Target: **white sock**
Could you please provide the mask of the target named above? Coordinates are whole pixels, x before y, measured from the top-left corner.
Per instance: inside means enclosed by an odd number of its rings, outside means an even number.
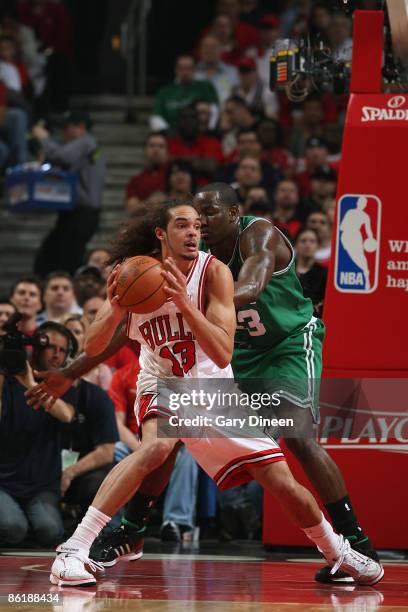
[[[64,549],[71,548],[75,551],[79,550],[80,552],[85,554],[88,558],[91,546],[93,542],[111,518],[90,505],[86,514],[72,536],[64,543]]]
[[[319,550],[325,557],[327,561],[331,564],[339,558],[341,546],[340,545],[341,540],[339,536],[334,532],[331,524],[326,519],[322,513],[322,519],[320,523],[316,525],[303,530],[309,539],[311,539],[316,545]]]

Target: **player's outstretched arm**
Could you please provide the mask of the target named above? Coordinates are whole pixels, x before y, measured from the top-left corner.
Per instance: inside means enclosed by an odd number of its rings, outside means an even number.
[[[227,266],[217,260],[212,261],[207,270],[207,278],[205,288],[205,315],[195,306],[187,295],[186,286],[186,278],[178,269],[173,260],[169,258],[164,262],[165,270],[163,274],[166,281],[165,290],[180,310],[188,324],[195,338],[208,357],[220,368],[225,368],[231,362],[236,324],[235,310],[233,302],[233,281],[231,273]]]
[[[236,308],[256,301],[258,297],[262,292],[269,281],[270,281],[275,270],[276,258],[276,252],[279,242],[279,236],[272,224],[266,221],[258,221],[246,230],[242,237],[240,245],[241,252],[244,262],[239,274],[237,281],[234,286],[234,303]]]
[[[105,302],[99,310],[94,320],[88,330],[85,339],[84,348],[85,352],[88,357],[95,357],[104,351],[109,345],[118,326],[123,322],[127,315],[126,310],[120,306],[118,302],[119,298],[116,293],[117,282],[120,266],[117,266],[111,273],[107,280],[107,298]]]

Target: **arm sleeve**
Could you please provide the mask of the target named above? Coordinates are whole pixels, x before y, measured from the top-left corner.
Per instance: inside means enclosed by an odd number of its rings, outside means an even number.
[[[59,144],[51,139],[45,139],[42,143],[43,149],[47,159],[53,163],[60,164],[67,166],[75,166],[85,156],[89,155],[95,148],[95,143],[88,139],[83,138],[79,138],[65,144]]]

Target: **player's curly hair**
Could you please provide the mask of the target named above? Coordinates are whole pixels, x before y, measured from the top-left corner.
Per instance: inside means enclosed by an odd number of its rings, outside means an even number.
[[[108,265],[114,265],[121,262],[127,258],[139,255],[155,255],[161,252],[161,247],[160,242],[155,235],[155,228],[159,227],[166,230],[169,220],[169,211],[177,206],[186,205],[196,208],[191,194],[183,198],[169,200],[155,207],[151,205],[142,207],[133,215],[131,220],[121,226],[115,239],[111,244],[111,255],[108,261]]]

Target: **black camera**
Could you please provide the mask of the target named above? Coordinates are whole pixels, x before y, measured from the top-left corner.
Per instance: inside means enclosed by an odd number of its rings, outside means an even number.
[[[331,91],[336,94],[347,93],[351,70],[351,47],[339,53],[333,51],[318,38],[313,40],[308,37],[297,39],[280,39],[276,41],[270,59],[270,87],[272,91],[284,89],[289,99],[294,102],[300,102],[306,98],[312,89],[323,91]],[[384,84],[406,89],[408,80],[408,3],[404,0],[371,0],[369,8],[384,11],[384,59],[382,71]],[[342,11],[351,16],[357,8],[366,8],[365,3],[360,0],[331,0],[328,5],[334,11]]]
[[[21,313],[16,312],[9,318],[3,326],[4,335],[0,336],[0,373],[10,376],[14,376],[20,374],[25,374],[27,357],[25,346],[32,346],[38,349],[45,348],[49,343],[48,336],[44,333],[36,333],[31,337],[24,334],[16,327],[22,317]]]

